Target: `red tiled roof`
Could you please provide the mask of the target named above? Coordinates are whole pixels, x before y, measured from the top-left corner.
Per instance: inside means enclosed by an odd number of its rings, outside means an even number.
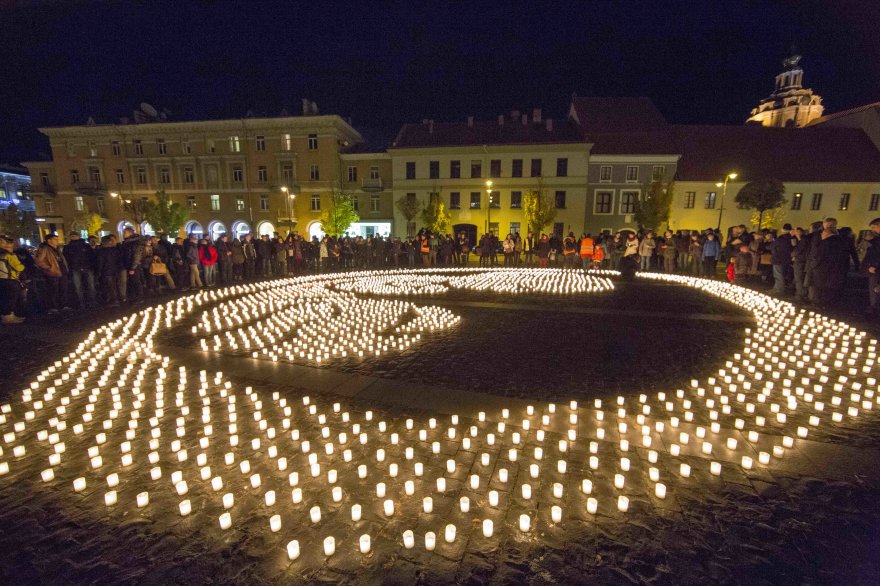
[[[572,101],[572,116],[580,124],[588,141],[595,144],[590,152],[595,155],[619,155],[674,154],[678,152],[671,135],[666,120],[650,99],[645,97],[574,97]]]
[[[466,122],[458,123],[437,123],[407,124],[403,126],[390,148],[415,148],[453,146],[478,146],[482,145],[523,144],[585,143],[582,131],[576,124],[568,120],[552,120],[550,130],[547,129],[547,120],[525,124],[507,119],[502,126],[496,122],[475,121],[471,127]]]
[[[686,181],[718,181],[731,171],[739,173],[738,182],[761,178],[773,178],[783,181],[820,182],[880,182],[880,154],[867,135],[861,129],[827,127],[823,126],[802,128],[770,128],[757,125],[731,126],[675,125],[670,127],[682,155],[677,167],[676,179]]]

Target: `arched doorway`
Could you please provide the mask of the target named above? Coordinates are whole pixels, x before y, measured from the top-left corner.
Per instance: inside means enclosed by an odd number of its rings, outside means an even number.
[[[222,222],[218,221],[213,221],[209,223],[208,230],[210,237],[213,241],[217,241],[227,230],[225,226]]]
[[[259,237],[262,237],[263,235],[267,235],[271,238],[274,234],[275,228],[273,224],[267,221],[264,221],[257,225],[258,233]]]
[[[194,235],[198,238],[201,238],[203,236],[204,232],[202,225],[198,222],[194,221],[189,221],[185,226],[185,231],[187,235]]]
[[[123,220],[118,223],[117,228],[117,232],[121,241],[124,229],[128,229],[135,230],[134,225],[130,222],[126,220]]]
[[[232,225],[232,234],[234,238],[239,239],[246,235],[250,233],[250,227],[245,221],[237,220]]]
[[[316,237],[320,240],[325,236],[325,232],[322,229],[320,221],[315,221],[310,224],[308,229],[309,239]]]

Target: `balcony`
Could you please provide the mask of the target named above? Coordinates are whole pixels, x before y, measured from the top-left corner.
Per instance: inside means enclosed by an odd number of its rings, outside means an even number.
[[[85,181],[75,184],[75,190],[79,193],[85,195],[106,195],[108,192],[105,185],[100,181]]]
[[[382,191],[383,187],[383,182],[381,178],[365,178],[361,180],[361,189],[366,192],[375,192]]]
[[[295,225],[299,222],[294,212],[296,211],[291,210],[289,214],[286,209],[282,211],[276,211],[276,222],[280,225]]]

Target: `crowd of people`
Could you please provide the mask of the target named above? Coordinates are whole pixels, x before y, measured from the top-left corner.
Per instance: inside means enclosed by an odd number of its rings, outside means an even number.
[[[803,228],[786,224],[781,231],[765,230],[749,232],[744,225],[732,227],[725,241],[717,230],[664,232],[661,236],[650,231],[591,234],[508,234],[503,240],[488,232],[472,243],[465,233],[440,235],[424,230],[408,239],[373,236],[314,237],[309,240],[292,231],[284,238],[277,234],[258,237],[222,235],[215,241],[195,233],[172,242],[165,237],[141,236],[129,228],[123,231],[121,243],[114,235],[84,239],[75,231],[64,246],[57,235],[49,235],[35,251],[17,246],[14,239],[0,236],[0,320],[4,324],[22,323],[21,315],[144,302],[146,298],[179,289],[190,290],[306,273],[388,268],[469,266],[473,254],[479,266],[546,266],[571,270],[620,269],[626,276],[640,270],[684,274],[708,278],[726,278],[738,284],[772,289],[772,293],[828,309],[840,298],[849,270],[865,271],[869,286],[869,312],[876,316],[880,309],[880,218],[871,221],[870,228],[857,242],[850,228],[839,228],[832,217]],[[719,275],[719,265],[727,268]]]

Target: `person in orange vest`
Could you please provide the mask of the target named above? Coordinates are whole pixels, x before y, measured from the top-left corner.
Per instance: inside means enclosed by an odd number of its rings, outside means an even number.
[[[420,251],[422,258],[423,262],[423,266],[427,268],[430,266],[430,246],[427,231],[421,235],[420,240]]]
[[[595,250],[595,243],[590,234],[583,234],[579,242],[579,253],[581,258],[583,271],[586,271],[592,262]]]

